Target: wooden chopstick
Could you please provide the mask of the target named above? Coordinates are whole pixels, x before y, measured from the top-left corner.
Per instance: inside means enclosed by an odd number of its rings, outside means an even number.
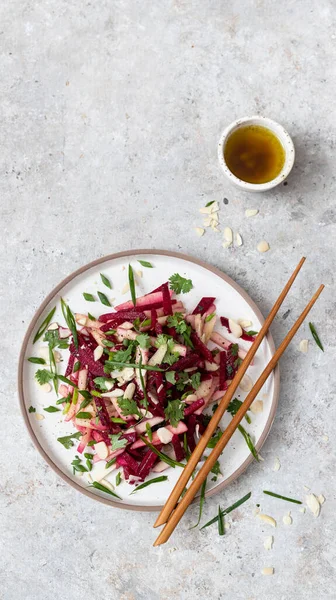
[[[283,289],[266,319],[261,329],[234,377],[228,389],[219,404],[206,430],[200,439],[195,449],[191,455],[176,484],[167,500],[156,521],[153,527],[157,527],[167,522],[190,478],[205,450],[210,439],[214,433],[234,394],[240,382],[258,349],[270,326],[305,261],[305,256],[300,261],[287,283]]]
[[[155,547],[162,544],[167,541],[200,488],[236,429],[272,371],[318,298],[325,286],[321,285],[299,317],[284,339],[243,403],[223,433],[220,439],[205,462],[192,483],[172,514],[154,544]]]

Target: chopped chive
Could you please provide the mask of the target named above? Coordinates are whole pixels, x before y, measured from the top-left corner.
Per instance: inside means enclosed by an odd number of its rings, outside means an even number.
[[[221,512],[223,516],[227,515],[228,514],[237,508],[245,502],[251,497],[251,492],[247,494],[239,500],[226,509],[225,509]],[[218,515],[211,520],[201,527],[201,529],[203,529],[209,526],[218,521]]]
[[[114,423],[127,424],[127,422],[121,418],[119,418],[111,417],[110,420]]]
[[[94,296],[93,295],[89,293],[83,292],[83,296],[86,301],[90,302],[94,302],[96,301]]]
[[[148,422],[146,424],[146,431],[149,441],[152,442],[152,436],[153,438],[152,430]]]
[[[73,392],[72,399],[72,404],[76,405],[78,400],[78,396],[79,392],[78,393],[78,388],[75,388]]]
[[[100,276],[102,281],[104,285],[110,289],[112,289],[112,288],[111,284],[109,280],[104,274],[100,273]]]
[[[153,266],[150,262],[143,260],[138,260],[139,263],[144,267],[149,268],[153,268]]]
[[[317,333],[315,326],[314,327],[313,323],[309,322],[309,327],[312,334],[314,340],[319,348],[324,352],[324,348]]]
[[[90,419],[92,418],[92,414],[90,412],[80,411],[75,415],[77,419]]]
[[[141,436],[140,437],[142,440],[162,461],[166,463],[170,466],[174,468],[177,466],[184,468],[185,464],[176,461],[172,459],[165,454],[161,452],[150,443],[145,437]]]
[[[116,461],[116,458],[112,458],[111,460],[107,462],[105,468],[107,469],[113,465]]]
[[[213,205],[215,201],[210,201],[204,206],[208,207],[212,205],[212,203]]]
[[[112,307],[111,306],[110,302],[105,294],[99,291],[97,292],[100,302],[104,305],[110,307]]]
[[[162,482],[167,480],[168,478],[168,476],[161,476],[154,478],[143,483],[138,486],[132,491],[130,495],[134,494],[135,493],[139,490],[145,488],[150,485],[154,483]]]
[[[88,312],[88,318],[93,321],[96,321],[97,320],[92,314]]]
[[[205,322],[209,322],[210,321],[214,318],[215,314],[216,313],[213,313],[209,314],[209,315],[205,317]]]
[[[74,373],[78,371],[79,369],[80,371],[81,365],[80,361],[76,361],[73,367],[73,371]]]
[[[224,519],[223,514],[219,505],[218,510],[218,531],[219,535],[223,535],[225,534],[224,523]]]
[[[298,500],[283,496],[269,491],[265,491],[264,489],[263,493],[270,496],[280,499],[297,504],[302,504],[302,502]]]
[[[42,364],[40,365],[46,364],[46,362],[43,358],[33,357],[29,357],[27,360],[32,363],[35,364]]]
[[[134,275],[133,270],[131,265],[129,263],[128,270],[128,274],[129,284],[132,301],[134,306],[136,306],[136,295],[135,288]]]
[[[139,368],[139,376],[142,390],[144,397],[144,404],[146,411],[148,407],[148,399],[145,385],[144,378],[142,372],[142,354],[140,351]]]
[[[116,331],[115,329],[110,329],[112,330],[108,330],[106,333],[106,335],[113,335],[117,332]]]
[[[90,392],[92,396],[100,398],[102,395],[101,393],[94,390],[93,390]]]
[[[90,471],[92,470],[92,461],[88,459],[86,460],[87,470]]]
[[[121,498],[115,493],[103,485],[98,482],[94,481],[89,487],[93,487],[96,489],[109,494],[121,500]]]
[[[72,313],[70,308],[63,299],[62,297],[61,300],[61,305],[62,313],[68,327],[72,333],[74,343],[76,348],[78,349],[78,338],[75,318],[74,317]]]
[[[84,399],[81,403],[79,407],[80,409],[84,409],[85,408],[90,404],[92,400],[90,399]]]
[[[201,519],[203,508],[205,500],[205,493],[207,481],[207,479],[206,478],[202,485],[201,490],[200,500],[199,509],[199,515],[197,523],[189,529],[191,529],[196,528],[199,524]]]
[[[34,337],[33,342],[34,343],[39,339],[40,339],[46,330],[56,310],[56,307],[54,307],[47,316],[40,326]]]
[[[65,415],[68,413],[70,408],[71,404],[70,402],[67,402],[63,410],[62,414]]]
[[[53,382],[54,388],[56,394],[58,393],[57,376],[57,368],[56,364],[53,350],[50,341],[48,345],[49,350],[49,354],[50,370],[52,374],[53,378]]]
[[[116,486],[119,486],[121,482],[121,475],[120,471],[119,471],[116,476]]]
[[[84,399],[92,401],[92,398],[91,393],[86,390],[78,390],[78,392]]]
[[[57,377],[59,380],[66,384],[71,386],[75,388],[77,388],[77,385],[69,379],[65,377],[62,375],[58,374]]]
[[[51,405],[51,406],[44,408],[42,409],[45,411],[49,413],[53,413],[61,411],[60,410],[60,409],[56,407]]]
[[[94,440],[90,440],[87,444],[87,446],[91,446],[90,447],[94,446],[97,442]]]
[[[243,426],[239,424],[238,429],[243,436],[248,447],[254,458],[259,462],[259,457],[256,449],[254,445],[251,437],[249,433],[245,430]]]
[[[35,413],[36,411],[36,409],[32,406],[31,405],[28,409],[28,412],[31,413]]]
[[[85,452],[84,455],[84,457],[90,460],[92,460],[94,455],[90,453]]]

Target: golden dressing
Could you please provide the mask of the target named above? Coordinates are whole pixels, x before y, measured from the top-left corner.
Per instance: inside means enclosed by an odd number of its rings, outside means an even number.
[[[279,139],[272,131],[265,127],[256,125],[250,125],[238,129],[231,134],[226,143],[224,151],[224,158],[227,165],[230,170],[235,176],[244,181],[249,183],[258,184],[269,182],[277,177],[283,168],[285,160],[285,151]]]

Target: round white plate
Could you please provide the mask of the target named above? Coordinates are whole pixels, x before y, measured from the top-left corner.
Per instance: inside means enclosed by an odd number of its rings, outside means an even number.
[[[167,280],[172,274],[177,273],[191,279],[193,283],[193,291],[181,296],[188,310],[192,311],[202,296],[216,296],[217,314],[235,319],[243,318],[252,321],[251,329],[259,331],[263,321],[263,317],[255,304],[237,284],[219,270],[185,255],[162,251],[134,250],[105,257],[87,265],[71,275],[57,286],[45,300],[32,320],[23,343],[19,365],[19,394],[25,422],[35,444],[49,465],[66,481],[77,489],[93,498],[118,507],[136,510],[157,510],[163,505],[181,472],[180,468],[168,468],[163,474],[169,476],[167,481],[151,485],[130,495],[135,487],[123,481],[116,490],[122,500],[118,501],[111,496],[89,487],[88,475],[73,475],[71,463],[76,454],[76,444],[68,451],[57,441],[58,437],[76,432],[72,425],[63,421],[61,412],[48,414],[42,408],[55,404],[56,396],[53,390],[49,393],[43,392],[33,376],[40,366],[27,361],[28,356],[38,356],[40,348],[45,344],[40,340],[33,345],[32,340],[39,326],[53,307],[57,307],[53,320],[65,325],[60,306],[60,297],[64,298],[74,312],[89,312],[96,317],[110,310],[99,302],[93,303],[84,300],[82,292],[96,294],[98,290],[105,293],[114,305],[130,300],[130,292],[121,293],[128,282],[127,266],[130,262],[135,272],[140,270],[143,276],[137,276],[139,283],[136,289],[138,296],[147,293]],[[220,459],[222,476],[215,482],[208,476],[207,495],[216,493],[235,479],[244,471],[253,459],[240,432],[236,431]],[[244,426],[253,437],[258,451],[266,439],[275,415],[279,390],[279,373],[277,368],[259,393],[259,399],[263,400],[263,412],[256,415],[251,413],[251,426],[245,422]],[[273,340],[269,333],[259,348],[253,363],[247,372],[254,382],[269,361],[274,352]],[[112,283],[112,291],[104,286],[99,273],[105,274]],[[68,351],[61,351],[64,359],[59,366],[59,372],[64,374]],[[232,341],[237,341],[219,325],[215,328]],[[139,258],[151,262],[154,268],[145,268],[140,265]],[[105,478],[114,484],[117,470]],[[236,395],[242,401],[247,395],[238,388]],[[222,421],[223,428],[227,425],[231,417],[227,414]],[[251,345],[247,342],[239,341],[240,345],[246,349]],[[36,409],[35,413],[28,413],[30,405]],[[37,420],[37,415],[43,415],[43,420]],[[95,469],[90,473],[94,480]]]

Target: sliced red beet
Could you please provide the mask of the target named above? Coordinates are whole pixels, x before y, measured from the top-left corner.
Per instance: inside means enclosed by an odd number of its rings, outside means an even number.
[[[127,452],[122,453],[124,454],[118,456],[116,462],[118,466],[126,467],[126,468],[130,474],[134,475],[138,475],[139,465],[137,461]]]
[[[141,309],[134,308],[134,309],[120,311],[112,313],[107,313],[99,317],[99,321],[105,324],[101,327],[101,331],[106,331],[110,328],[113,329],[115,324],[116,327],[126,321],[130,321],[133,322],[136,318],[140,318],[140,320],[144,320],[146,317]]]
[[[190,367],[197,366],[198,366],[199,362],[200,359],[198,355],[194,353],[190,353],[185,357],[183,357],[176,362],[172,365],[170,366],[169,370],[178,371],[180,371]]]
[[[174,434],[172,439],[171,442],[172,443],[176,459],[178,462],[182,461],[185,457],[185,453],[179,437],[178,435]]]
[[[172,315],[173,313],[172,306],[171,297],[168,286],[168,283],[166,283],[162,285],[162,289],[163,307],[164,315]]]
[[[150,449],[146,452],[146,453],[139,466],[138,471],[138,476],[144,479],[147,477],[158,458],[157,454]]]
[[[155,329],[155,327],[157,320],[157,314],[155,309],[152,309],[151,312],[151,318],[150,329],[153,330]]]
[[[202,356],[209,362],[213,362],[213,356],[211,352],[207,346],[203,343],[196,333],[192,333],[191,336],[191,341],[193,342],[195,349],[199,351]]]
[[[114,434],[119,433],[121,429],[118,424],[112,423],[103,398],[95,397],[95,403],[97,408],[99,420],[102,425],[107,428],[109,432]]]
[[[67,366],[65,373],[65,377],[67,377],[72,373],[75,360],[75,356],[74,354],[70,354]]]
[[[194,437],[195,429],[197,421],[195,415],[192,415],[187,418],[187,425],[188,429],[186,435],[189,448],[192,453],[196,446],[196,445]]]
[[[226,374],[227,356],[225,351],[221,351],[223,352],[220,352],[219,375],[219,389],[224,391],[225,387],[225,382],[227,378]]]
[[[155,333],[158,335],[162,334],[163,330],[162,325],[157,322],[156,321],[155,328]]]
[[[103,364],[99,361],[95,361],[93,352],[91,348],[87,347],[80,347],[78,351],[79,355],[79,359],[83,367],[86,365],[91,373],[96,376],[100,376],[104,377],[106,376]]]
[[[204,399],[202,398],[200,398],[187,406],[184,410],[184,417],[186,417],[192,414],[197,410],[202,407],[205,403]]]
[[[203,297],[200,301],[199,303],[194,310],[192,314],[199,314],[203,315],[209,308],[213,303],[215,301],[215,297]]]
[[[134,431],[135,432],[125,433],[123,434],[120,439],[125,438],[123,439],[127,439],[128,443],[133,443],[136,441],[137,437],[137,433]]]

